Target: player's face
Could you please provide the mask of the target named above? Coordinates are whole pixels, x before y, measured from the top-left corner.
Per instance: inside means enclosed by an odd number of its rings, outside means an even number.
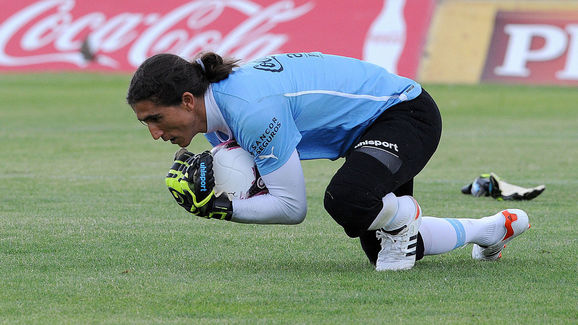
[[[160,138],[165,141],[169,141],[182,147],[188,146],[195,134],[204,131],[201,119],[197,116],[196,111],[193,106],[184,103],[174,106],[163,106],[157,105],[150,101],[146,100],[136,103],[133,107],[134,112],[139,120],[148,127],[152,137],[156,140]]]

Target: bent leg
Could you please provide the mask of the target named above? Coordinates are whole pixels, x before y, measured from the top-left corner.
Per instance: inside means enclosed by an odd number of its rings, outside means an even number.
[[[412,101],[397,105],[382,114],[358,141],[344,164],[332,179],[326,191],[324,203],[327,211],[343,228],[350,237],[359,237],[363,250],[374,265],[381,247],[375,230],[369,230],[378,215],[383,208],[383,198],[390,193],[400,196],[413,194],[413,177],[423,169],[437,148],[441,132],[441,120],[437,106],[425,91],[419,97]],[[423,256],[423,242],[418,234],[418,245],[417,260]]]

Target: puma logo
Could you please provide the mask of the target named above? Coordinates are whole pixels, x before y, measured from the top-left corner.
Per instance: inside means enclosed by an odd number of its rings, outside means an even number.
[[[278,160],[278,157],[274,155],[274,146],[272,146],[271,150],[271,154],[265,155],[259,155],[258,158],[261,159],[266,159],[273,158]]]

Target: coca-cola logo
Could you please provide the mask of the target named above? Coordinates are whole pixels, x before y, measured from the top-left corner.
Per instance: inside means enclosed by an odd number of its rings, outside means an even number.
[[[290,0],[280,0],[264,6],[249,0],[220,0],[206,1],[200,0],[187,2],[163,14],[158,12],[120,12],[112,14],[99,11],[83,12],[75,10],[80,4],[73,0],[45,0],[32,3],[6,18],[0,26],[0,66],[13,67],[55,63],[60,63],[83,67],[89,64],[91,59],[99,66],[117,69],[125,69],[137,66],[148,57],[155,53],[166,52],[176,53],[184,57],[191,57],[201,51],[215,51],[223,55],[243,58],[248,60],[268,55],[279,50],[288,40],[287,34],[273,31],[276,26],[303,16],[314,8],[314,3],[301,1],[299,5]],[[139,8],[136,1],[131,8]],[[81,53],[81,49],[91,53]]]
[[[213,51],[247,61],[280,53],[322,52],[367,60],[410,78],[415,76],[436,0],[364,0],[362,7],[355,1],[314,0],[174,0],[165,2],[154,0],[107,0],[91,1],[69,0],[20,0],[16,1],[3,1],[0,13],[0,71],[65,70],[132,71],[146,58],[161,52],[173,53],[189,58],[203,51]]]

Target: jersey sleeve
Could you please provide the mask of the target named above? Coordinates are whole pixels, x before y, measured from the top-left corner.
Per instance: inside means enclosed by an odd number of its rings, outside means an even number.
[[[304,176],[296,149],[285,164],[276,170],[262,177],[270,193],[252,197],[247,199],[237,199],[233,200],[233,212],[232,221],[242,223],[265,224],[297,224],[303,221],[307,212],[307,203]]]
[[[266,175],[276,170],[286,163],[295,149],[301,139],[301,135],[296,125],[287,99],[282,96],[272,96],[268,98],[262,99],[255,103],[248,103],[248,105],[254,105],[251,110],[254,114],[246,115],[239,121],[235,136],[240,145],[253,155],[259,171],[262,175]]]

